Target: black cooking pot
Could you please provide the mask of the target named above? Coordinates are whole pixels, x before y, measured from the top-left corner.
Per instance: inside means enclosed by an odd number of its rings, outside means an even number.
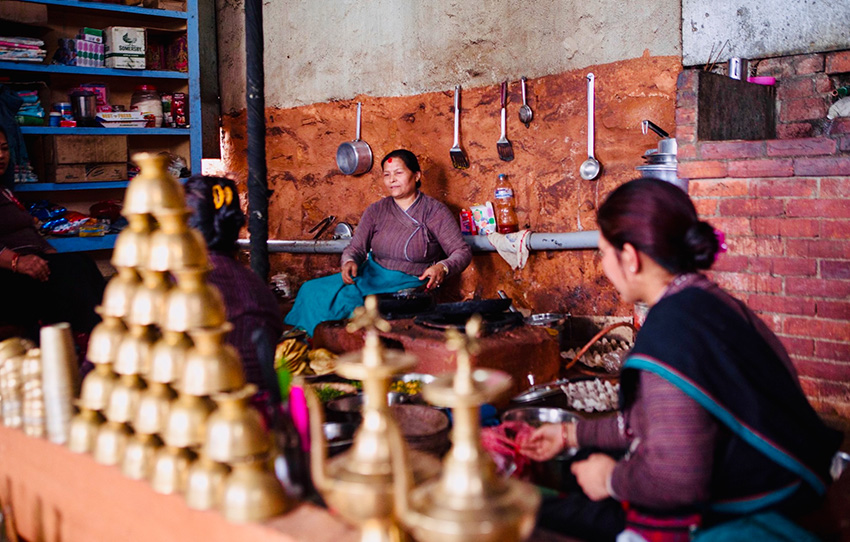
[[[429,311],[434,305],[433,297],[431,293],[423,291],[409,291],[405,292],[387,293],[377,295],[378,301],[378,310],[384,317],[389,318],[406,315],[412,315]]]
[[[437,304],[434,308],[434,312],[444,315],[464,315],[471,316],[474,314],[487,314],[503,312],[509,308],[512,302],[511,298],[499,298],[493,299],[472,300],[452,303],[445,303]]]

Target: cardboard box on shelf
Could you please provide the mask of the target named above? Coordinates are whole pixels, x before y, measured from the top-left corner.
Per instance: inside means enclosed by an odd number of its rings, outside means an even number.
[[[144,7],[159,9],[179,11],[186,11],[186,0],[144,0]]]
[[[48,20],[47,5],[41,5],[28,2],[13,0],[0,0],[0,19],[13,22],[31,24],[46,24]]]
[[[128,156],[127,136],[120,136],[63,135],[46,137],[44,153],[46,162],[53,164],[118,163],[126,163]]]
[[[113,68],[136,69],[145,69],[146,65],[145,59],[146,47],[145,28],[111,26],[104,29],[105,53],[105,62],[107,67]]]
[[[86,182],[93,182],[116,181],[127,180],[127,162],[121,163],[98,163],[76,164],[56,164],[48,168],[48,181],[59,183]]]

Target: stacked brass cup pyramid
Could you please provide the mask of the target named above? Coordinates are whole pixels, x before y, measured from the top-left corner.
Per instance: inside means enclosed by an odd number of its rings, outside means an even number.
[[[141,153],[132,157],[142,170],[128,185],[123,212],[130,224],[117,238],[112,261],[118,272],[107,284],[100,310],[103,320],[92,332],[87,356],[96,367],[83,381],[78,414],[72,419],[69,446],[75,452],[92,453],[97,462],[118,466],[127,477],[149,480],[153,489],[162,494],[183,493],[192,508],[220,510],[230,521],[258,521],[281,513],[289,507],[284,492],[269,466],[270,440],[258,412],[247,403],[257,388],[246,383],[238,352],[224,341],[230,329],[221,293],[205,280],[210,268],[203,236],[187,226],[188,213],[182,187],[166,170],[168,158]]]

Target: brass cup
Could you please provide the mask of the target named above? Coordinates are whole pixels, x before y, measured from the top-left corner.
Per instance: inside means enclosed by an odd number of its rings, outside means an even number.
[[[126,445],[121,465],[121,470],[124,475],[132,479],[140,480],[152,478],[155,457],[157,452],[162,446],[162,442],[154,435],[146,435],[137,433],[130,438]]]
[[[180,210],[165,210],[155,213],[162,227],[151,236],[147,267],[152,270],[161,271],[173,271],[189,268],[205,268],[209,265],[205,240],[199,231],[189,228],[186,224],[186,220],[191,211],[187,209]]]
[[[95,443],[93,455],[95,460],[99,463],[106,465],[118,465],[121,461],[123,457],[127,442],[132,434],[132,431],[126,424],[117,422],[108,421],[99,427]]]
[[[101,426],[105,421],[102,415],[95,410],[84,408],[72,418],[69,433],[68,446],[69,450],[75,453],[90,453],[94,451],[98,433]]]
[[[188,351],[180,381],[180,390],[186,394],[200,396],[210,396],[217,393],[239,389],[246,384],[239,355],[234,347],[224,342],[224,337],[232,328],[232,324],[226,323],[213,329],[194,329],[189,332],[195,346]]]
[[[95,326],[90,335],[86,356],[89,361],[95,364],[111,364],[116,360],[117,356],[118,348],[126,333],[127,329],[120,317],[108,315],[103,307],[97,307],[96,310],[102,317],[102,321]]]
[[[174,331],[188,331],[199,328],[215,328],[226,322],[226,311],[222,295],[215,286],[206,282],[207,267],[203,268],[187,268],[174,271],[177,278],[177,288],[173,288],[167,296],[163,328]]]
[[[81,394],[79,406],[84,409],[88,409],[98,411],[104,411],[108,404],[110,395],[119,376],[112,371],[111,364],[103,363],[97,363],[94,370],[87,374],[82,383]]]
[[[223,490],[223,482],[230,470],[227,466],[209,459],[202,455],[189,466],[185,495],[186,503],[190,508],[200,510],[216,509],[221,502]]]
[[[146,387],[145,382],[137,375],[121,375],[115,383],[110,394],[105,414],[106,419],[112,422],[123,423],[130,423],[133,419],[137,411],[142,392]]]
[[[141,269],[147,264],[150,237],[154,227],[152,216],[145,214],[126,214],[129,223],[127,228],[121,231],[116,239],[111,259],[111,264],[117,268],[124,267],[128,268]]]
[[[202,453],[213,461],[228,463],[243,461],[258,455],[267,453],[270,448],[270,440],[259,412],[248,404],[248,400],[257,392],[257,386],[249,384],[234,392],[218,394],[212,397],[219,407],[207,418],[205,436]]]
[[[140,166],[140,172],[129,184],[126,190],[122,214],[129,216],[136,214],[150,214],[165,209],[181,209],[185,207],[185,198],[182,186],[169,174],[167,169],[170,159],[167,155],[155,155],[147,153],[137,153],[132,156],[132,160]]]
[[[40,328],[41,376],[47,437],[52,443],[63,444],[67,442],[71,419],[73,415],[72,400],[80,391],[78,373],[78,361],[69,323],[62,322],[44,326]]]
[[[155,331],[152,326],[142,325],[131,325],[129,331],[119,345],[116,361],[113,365],[113,370],[120,375],[139,375],[146,374],[149,370],[152,349],[157,337]]]
[[[191,339],[183,332],[164,330],[161,338],[155,343],[151,352],[151,366],[148,378],[149,381],[170,384],[176,388],[185,363],[186,356],[192,345]]]
[[[167,384],[151,382],[146,390],[142,391],[140,396],[137,410],[133,422],[133,427],[136,433],[147,435],[159,434],[164,430],[172,400],[176,397],[176,393]]]
[[[11,337],[0,342],[0,365],[2,365],[5,360],[13,357],[25,355],[26,351],[36,346],[30,340],[18,337]]]
[[[188,449],[166,445],[157,450],[153,464],[153,471],[150,479],[153,490],[162,494],[182,493],[186,486],[189,465],[194,459],[194,454]]]
[[[159,324],[163,320],[167,296],[172,286],[167,273],[143,269],[141,273],[142,277],[142,285],[137,288],[131,302],[130,312],[124,317],[128,324],[147,325]]]
[[[141,278],[137,271],[133,268],[127,267],[119,267],[117,275],[113,276],[106,285],[101,306],[103,311],[101,314],[120,318],[124,318],[129,314],[133,297],[136,291],[142,285]]]
[[[165,428],[161,435],[167,445],[175,447],[193,447],[200,446],[204,441],[206,419],[215,408],[208,398],[193,396],[182,393],[172,403],[167,418]]]
[[[220,508],[224,516],[228,521],[240,523],[264,520],[283,513],[289,508],[289,503],[283,488],[273,473],[265,468],[266,459],[259,459],[247,462],[232,464],[232,471],[225,479],[223,487],[223,495]]]

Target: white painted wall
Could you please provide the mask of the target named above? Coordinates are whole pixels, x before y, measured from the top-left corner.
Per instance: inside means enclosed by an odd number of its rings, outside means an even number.
[[[681,55],[681,2],[677,0],[265,0],[264,7],[266,106],[286,108],[338,99],[350,99],[359,94],[375,96],[401,96],[448,89],[459,83],[468,87],[488,85],[506,79],[533,78],[641,56],[646,52],[654,56]],[[219,55],[223,114],[245,108],[244,9],[243,0],[216,0],[218,11]]]
[[[683,24],[683,65],[688,66],[701,65],[718,56],[721,63],[734,56],[750,59],[847,49],[850,45],[848,34],[848,22],[850,18],[850,0],[783,0],[775,1],[753,0],[682,0]]]

